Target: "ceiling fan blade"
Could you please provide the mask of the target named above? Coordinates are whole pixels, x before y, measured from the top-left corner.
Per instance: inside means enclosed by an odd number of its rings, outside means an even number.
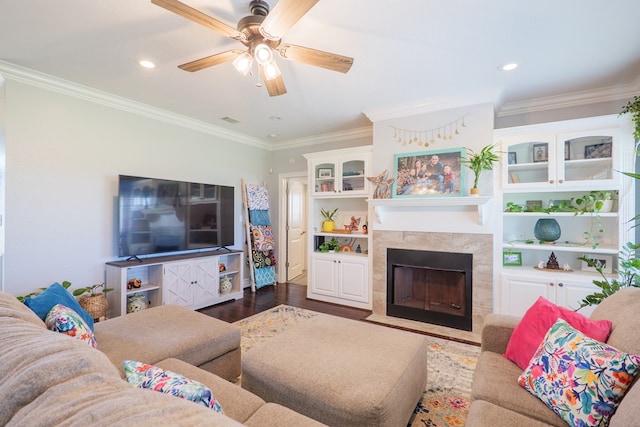
[[[234,28],[181,2],[177,0],[151,0],[152,3],[168,10],[196,23],[200,24],[233,39],[241,40],[245,40],[246,36]]]
[[[196,60],[177,66],[181,69],[185,71],[193,72],[197,71],[223,63],[234,60],[237,56],[243,53],[243,51],[238,49],[234,49],[216,54]]]
[[[273,79],[267,80],[265,77],[264,69],[262,65],[260,65],[260,71],[262,79],[265,85],[270,96],[277,96],[282,95],[287,93],[287,91],[283,79],[281,75],[279,75]]]
[[[269,40],[279,40],[284,34],[291,27],[316,4],[320,0],[279,0],[264,20],[260,27],[260,33]]]
[[[348,72],[353,64],[353,58],[305,47],[289,44],[282,44],[277,50],[283,58],[327,69],[344,73]]]

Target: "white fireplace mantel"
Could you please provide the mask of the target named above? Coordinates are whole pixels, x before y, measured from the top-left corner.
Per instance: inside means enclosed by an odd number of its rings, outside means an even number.
[[[384,223],[385,212],[391,208],[404,208],[408,209],[419,208],[431,208],[476,206],[478,214],[478,224],[484,225],[486,216],[485,211],[491,197],[485,196],[471,196],[469,197],[436,197],[392,199],[367,199],[368,204],[373,207],[377,219],[380,224]]]

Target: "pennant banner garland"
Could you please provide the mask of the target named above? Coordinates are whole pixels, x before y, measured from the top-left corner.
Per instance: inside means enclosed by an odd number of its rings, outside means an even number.
[[[458,135],[466,127],[465,118],[468,114],[467,114],[451,122],[433,129],[421,130],[414,130],[404,129],[392,126],[394,133],[393,138],[399,143],[406,145],[415,143],[419,146],[429,147],[439,141],[453,140],[455,135]]]

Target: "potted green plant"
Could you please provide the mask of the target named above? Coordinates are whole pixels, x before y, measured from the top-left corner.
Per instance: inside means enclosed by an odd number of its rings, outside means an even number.
[[[340,248],[340,244],[334,236],[332,239],[323,243],[319,245],[318,250],[318,252],[327,252],[336,251]]]
[[[500,160],[499,155],[494,151],[495,147],[495,144],[491,145],[488,145],[484,147],[477,153],[468,148],[466,149],[467,153],[467,157],[461,161],[474,173],[473,186],[470,191],[471,195],[479,195],[478,182],[482,171],[487,170],[489,171],[493,169],[494,164]]]
[[[596,305],[612,294],[625,287],[640,287],[640,259],[638,259],[638,252],[640,249],[640,244],[635,244],[631,242],[627,242],[619,252],[618,269],[616,269],[616,277],[610,279],[603,272],[603,268],[587,257],[581,257],[580,259],[596,270],[600,275],[602,280],[598,279],[593,280],[593,284],[601,289],[585,297],[581,302],[580,308],[585,306]],[[640,96],[634,96],[633,100],[629,101],[621,110],[620,115],[625,114],[631,114],[634,125],[634,131],[633,135],[636,140],[640,140]],[[629,172],[621,172],[625,175],[640,181],[640,174]],[[637,227],[640,215],[636,215],[632,220]],[[640,155],[640,151],[636,151],[636,154]]]
[[[585,297],[580,303],[579,309],[586,306],[596,305],[602,302],[606,298],[621,289],[627,287],[640,287],[640,259],[637,258],[637,253],[640,248],[640,244],[634,244],[629,242],[620,250],[619,263],[619,267],[616,272],[618,277],[609,278],[604,274],[602,266],[595,263],[593,259],[588,258],[585,256],[579,258],[593,268],[600,274],[601,278],[593,280],[593,284],[601,289]]]
[[[611,212],[613,207],[613,203],[618,194],[618,191],[613,191],[595,190],[576,198],[571,199],[575,210],[575,215],[581,215],[587,213],[593,214],[593,219],[591,225],[591,229],[583,233],[585,238],[592,241],[592,248],[596,248],[599,244],[599,240],[605,231],[601,219],[600,213]]]
[[[25,295],[20,295],[16,297],[19,301],[23,302],[26,298],[38,295],[43,291],[47,289],[48,288],[39,288],[39,290],[30,293]],[[68,281],[64,281],[60,284],[63,288],[68,289],[71,285],[72,284]]]
[[[335,223],[334,218],[339,208],[337,208],[332,211],[326,210],[322,206],[320,210],[324,220],[322,223],[322,232],[332,232],[335,228]]]
[[[108,306],[108,302],[105,293],[114,289],[107,288],[105,282],[73,290],[73,296],[79,297],[78,301],[82,308],[83,308],[95,319],[100,319],[105,317]]]

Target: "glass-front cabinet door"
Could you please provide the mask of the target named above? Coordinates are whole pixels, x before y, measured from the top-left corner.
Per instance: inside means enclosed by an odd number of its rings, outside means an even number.
[[[554,185],[556,178],[555,160],[556,161],[555,139],[553,135],[539,135],[526,138],[503,139],[501,144],[503,152],[503,183],[505,187],[536,187]]]
[[[337,164],[333,162],[329,163],[322,162],[324,163],[314,164],[314,192],[318,194],[334,194],[336,190],[336,176]]]
[[[313,180],[314,178],[313,193],[314,196],[344,196],[348,197],[357,196],[367,196],[369,188],[366,176],[368,165],[368,158],[364,155],[353,155],[343,159],[329,160],[320,159],[313,163]]]
[[[365,192],[366,183],[365,172],[365,159],[357,159],[355,160],[349,160],[342,162],[341,166],[342,188],[342,192],[349,192],[360,193]]]
[[[514,139],[507,138],[500,140],[503,153],[503,182],[504,188],[565,188],[595,188],[599,185],[611,184],[616,178],[614,171],[615,130],[605,129],[578,133],[566,134],[540,135]]]
[[[600,130],[600,131],[578,134],[558,134],[559,148],[563,151],[562,162],[558,163],[559,175],[566,185],[585,184],[593,185],[595,181],[602,183],[611,182],[615,179],[614,150],[614,134],[612,130]]]

